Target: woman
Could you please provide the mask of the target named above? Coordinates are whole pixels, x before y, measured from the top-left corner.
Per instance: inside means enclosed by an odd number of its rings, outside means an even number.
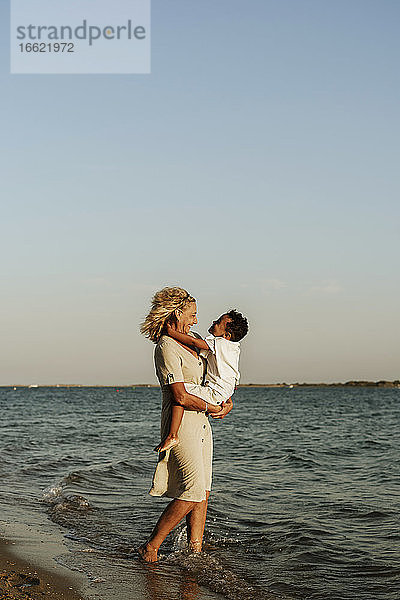
[[[160,545],[173,528],[186,516],[187,530],[189,547],[195,552],[201,552],[212,473],[212,431],[205,412],[208,408],[214,418],[223,418],[232,408],[232,401],[228,402],[222,407],[207,405],[205,401],[186,392],[184,383],[202,384],[205,364],[193,349],[178,342],[162,334],[165,323],[187,335],[192,325],[197,324],[196,311],[196,301],[187,291],[177,287],[167,287],[156,293],[153,298],[151,310],[141,327],[141,332],[157,344],[154,356],[156,372],[162,391],[161,439],[165,438],[169,430],[172,403],[177,403],[185,409],[179,432],[179,445],[160,454],[150,494],[154,496],[164,496],[173,498],[159,519],[148,541],[138,550],[141,557],[148,562],[155,562]]]

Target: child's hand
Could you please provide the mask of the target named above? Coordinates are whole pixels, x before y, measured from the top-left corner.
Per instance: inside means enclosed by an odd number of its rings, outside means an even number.
[[[168,324],[164,324],[163,328],[162,329],[161,335],[163,335],[170,336],[171,337],[169,333],[170,329],[170,326]]]

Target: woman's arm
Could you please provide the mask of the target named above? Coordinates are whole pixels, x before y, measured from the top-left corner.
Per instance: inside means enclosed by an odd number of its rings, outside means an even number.
[[[221,412],[221,406],[206,403],[203,399],[188,393],[185,388],[184,383],[180,382],[170,384],[170,386],[173,397],[174,402],[179,405],[182,406],[185,410],[198,411],[202,412],[206,411],[211,414]]]
[[[166,334],[182,344],[202,350],[209,350],[209,346],[203,339],[194,337],[178,331],[166,324],[165,331]]]

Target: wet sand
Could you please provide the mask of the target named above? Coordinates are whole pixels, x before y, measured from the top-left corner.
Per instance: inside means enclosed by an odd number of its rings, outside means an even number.
[[[95,551],[81,551],[68,548],[65,542],[64,532],[53,523],[39,519],[32,523],[9,521],[0,521],[0,600],[191,600],[222,600],[223,597],[197,583],[193,574],[162,562],[151,565],[141,562],[134,552],[131,560],[114,556],[106,556]],[[202,567],[192,556],[188,562],[195,560],[194,568]]]
[[[83,574],[66,568],[56,562],[54,558],[67,552],[62,531],[47,521],[41,523],[32,515],[31,523],[9,519],[0,523],[0,600],[6,599],[28,599],[37,600],[45,598],[57,600],[89,600],[90,596],[87,592],[88,580]]]
[[[42,600],[47,597],[50,600],[84,600],[84,598],[75,587],[77,582],[73,579],[65,577],[61,573],[36,567],[33,560],[25,560],[16,556],[14,544],[8,540],[0,539],[0,600]]]

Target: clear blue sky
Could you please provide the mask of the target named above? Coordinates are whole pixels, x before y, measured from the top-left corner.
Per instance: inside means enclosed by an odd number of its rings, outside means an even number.
[[[400,3],[396,0],[186,0],[152,1],[152,75],[9,75],[9,3],[1,0],[1,179],[2,183],[0,384],[27,383],[70,383],[99,384],[155,382],[152,363],[153,345],[138,334],[138,324],[145,315],[153,292],[167,284],[185,286],[198,300],[199,332],[205,334],[211,318],[234,306],[248,315],[252,329],[242,346],[242,382],[315,381],[400,378],[399,335],[399,41]]]

